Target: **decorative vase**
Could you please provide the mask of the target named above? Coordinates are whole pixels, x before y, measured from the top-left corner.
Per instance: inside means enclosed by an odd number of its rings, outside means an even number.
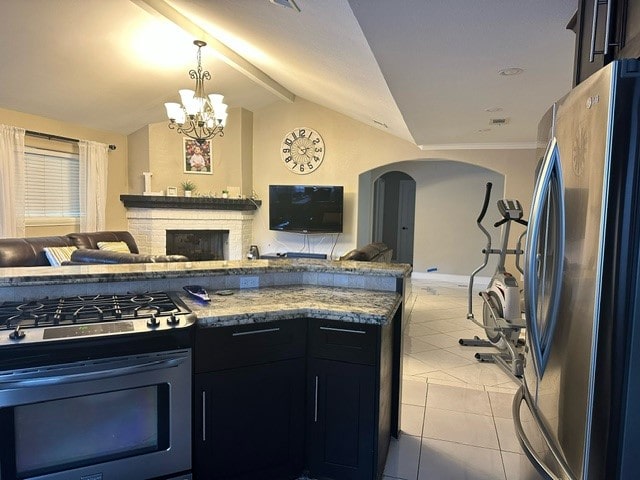
[[[184,192],[184,196],[187,197],[191,197],[192,195],[192,191],[190,190],[185,190]]]
[[[222,194],[222,198],[226,199],[227,197],[228,199],[228,194],[227,192],[223,192]]]

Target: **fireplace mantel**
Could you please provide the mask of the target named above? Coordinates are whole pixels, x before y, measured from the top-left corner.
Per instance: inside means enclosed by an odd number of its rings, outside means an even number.
[[[245,199],[230,199],[207,197],[191,197],[140,195],[121,194],[120,199],[126,208],[160,208],[183,209],[235,210],[240,211],[252,211],[257,209],[262,204],[261,200]]]

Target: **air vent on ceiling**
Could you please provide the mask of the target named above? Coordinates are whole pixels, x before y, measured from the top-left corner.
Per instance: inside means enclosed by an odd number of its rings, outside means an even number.
[[[509,118],[493,118],[489,120],[491,126],[492,125],[499,126],[504,125],[509,123]]]
[[[273,4],[283,6],[283,7],[295,10],[295,11],[300,12],[301,10],[298,6],[294,0],[268,0]]]

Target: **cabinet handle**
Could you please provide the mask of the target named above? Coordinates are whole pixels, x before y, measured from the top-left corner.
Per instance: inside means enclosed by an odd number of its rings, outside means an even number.
[[[366,334],[366,331],[360,330],[346,329],[327,327],[322,327],[321,325],[320,330],[322,330],[331,331],[349,333],[364,334]]]
[[[206,392],[202,390],[202,441],[206,443]]]
[[[243,336],[257,334],[263,333],[276,332],[280,330],[279,326],[278,328],[263,329],[259,330],[255,330],[243,332],[235,332],[231,335],[235,337],[238,336]]]
[[[318,392],[319,378],[316,374],[315,379],[315,389],[314,410],[314,422],[317,423],[318,419]]]
[[[606,21],[605,32],[604,45],[603,54],[607,56],[610,44],[609,40],[610,34],[611,11],[612,9],[612,0],[607,0],[607,6]]]
[[[612,5],[612,0],[594,0],[594,1],[590,47],[589,62],[593,63],[596,54],[602,54],[607,55],[609,50],[610,45],[617,45],[617,43],[611,44],[609,40],[610,34],[610,29]],[[597,22],[599,6],[607,4],[605,32],[603,50],[596,51],[595,47],[597,28]]]

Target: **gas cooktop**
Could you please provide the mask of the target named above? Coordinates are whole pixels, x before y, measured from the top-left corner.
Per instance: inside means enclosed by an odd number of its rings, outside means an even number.
[[[42,299],[24,302],[5,302],[0,305],[0,328],[7,330],[9,334],[0,336],[0,346],[6,344],[29,343],[70,338],[90,337],[128,333],[144,333],[151,334],[157,331],[188,327],[195,323],[195,316],[174,294],[162,292],[148,292],[137,294],[107,295],[93,295]]]

